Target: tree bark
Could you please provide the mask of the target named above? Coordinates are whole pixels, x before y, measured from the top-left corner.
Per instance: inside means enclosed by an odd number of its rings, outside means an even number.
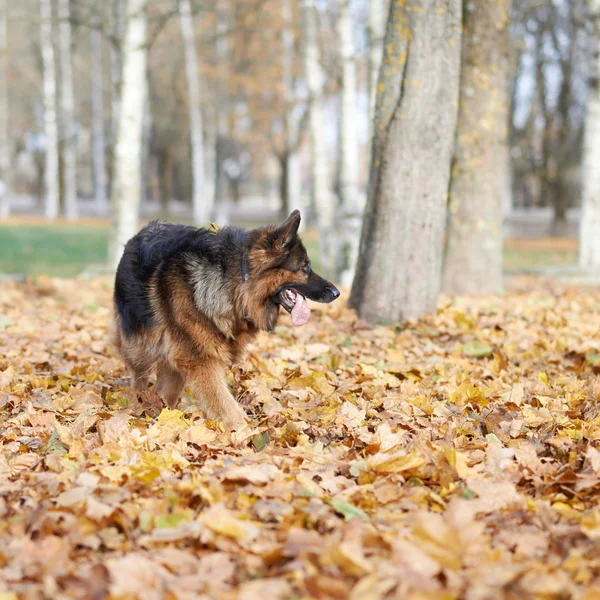
[[[283,49],[282,62],[282,68],[285,104],[286,108],[285,123],[285,148],[281,165],[282,170],[280,187],[282,204],[287,217],[294,209],[305,211],[302,205],[301,186],[300,160],[298,149],[301,134],[299,121],[296,111],[296,100],[294,70],[294,27],[291,0],[281,0],[282,30],[282,45]],[[301,223],[301,232],[305,228],[305,219]]]
[[[337,276],[342,285],[350,286],[353,281],[358,254],[363,206],[359,185],[359,147],[356,124],[357,120],[357,84],[353,30],[353,24],[350,11],[350,0],[341,0],[338,27],[339,46],[342,69],[341,93],[340,138],[340,194],[343,213],[342,222],[341,245],[337,259]]]
[[[216,26],[216,59],[219,70],[215,100],[215,111],[216,133],[214,137],[214,189],[214,217],[221,226],[227,224],[229,217],[229,199],[227,182],[224,170],[225,152],[225,143],[229,136],[229,105],[228,101],[229,57],[230,51],[227,36],[227,31],[229,27],[229,19],[228,10],[232,9],[224,0],[217,5]]]
[[[115,149],[117,138],[120,109],[121,86],[123,66],[123,40],[125,24],[125,4],[128,0],[111,0],[111,12],[110,16],[111,26],[111,51],[110,56],[111,62],[110,66],[111,88],[111,120],[110,127],[108,161],[108,193],[112,197],[113,172]]]
[[[502,218],[504,197],[510,185],[508,136],[509,76],[509,33],[508,29],[510,2],[467,3],[463,15],[462,66],[455,154],[450,183],[449,221],[442,286],[445,292],[455,294],[499,293],[502,289]]]
[[[376,99],[377,85],[383,52],[383,41],[385,33],[388,0],[369,0],[368,31],[368,82],[369,104],[369,121],[371,132],[374,116]]]
[[[590,15],[593,25],[593,59],[590,68],[590,85],[584,139],[582,212],[581,210],[579,261],[582,268],[600,269],[600,167],[600,102],[600,0],[589,0]]]
[[[55,56],[53,42],[52,5],[50,0],[40,0],[40,42],[42,58],[43,72],[44,129],[46,140],[45,165],[45,215],[48,220],[54,220],[58,217],[59,207],[59,165],[58,142],[57,113],[56,82]]]
[[[105,213],[107,201],[107,179],[105,159],[105,136],[103,90],[102,36],[99,28],[101,23],[96,23],[90,32],[91,75],[92,131],[92,149],[94,194],[96,209],[99,215]]]
[[[65,215],[68,220],[76,220],[78,216],[77,195],[77,147],[74,123],[74,99],[71,54],[70,0],[59,0],[60,46],[61,81],[61,106],[64,141],[63,152],[64,207]]]
[[[323,102],[324,86],[324,78],[320,62],[318,39],[318,27],[315,0],[302,0],[302,7],[304,34],[303,53],[305,74],[309,97],[310,109],[311,165],[312,201],[317,213],[322,269],[327,276],[332,277],[335,273],[335,262],[336,256],[334,230],[334,223],[336,204],[331,189],[331,181],[324,126],[325,122]]]
[[[194,27],[189,0],[179,0],[180,25],[184,46],[190,128],[193,196],[192,200],[193,206],[193,220],[198,225],[207,225],[212,212],[212,198],[206,195],[204,167],[204,137],[201,107],[201,95]]]
[[[349,304],[357,310],[361,318],[374,322],[389,323],[423,315],[436,309],[440,286],[447,192],[456,123],[460,69],[461,0],[424,0],[417,11],[403,2],[393,2],[388,19],[374,124],[374,136],[367,206],[365,212],[358,265]]]
[[[7,17],[7,0],[0,0],[0,219],[4,219],[8,217],[10,213],[9,195],[10,191],[10,175],[11,162],[9,136],[8,115],[8,40]]]
[[[125,33],[123,48],[123,70],[121,84],[119,118],[113,168],[114,180],[111,190],[112,219],[109,252],[110,265],[116,268],[121,257],[124,245],[137,231],[139,219],[139,209],[141,193],[141,169],[143,149],[143,129],[147,88],[146,77],[147,50],[146,43],[146,0],[128,0]]]

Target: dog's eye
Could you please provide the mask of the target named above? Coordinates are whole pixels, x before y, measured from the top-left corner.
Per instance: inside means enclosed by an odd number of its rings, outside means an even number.
[[[311,271],[311,266],[310,261],[303,266],[302,270],[305,274],[309,275]]]

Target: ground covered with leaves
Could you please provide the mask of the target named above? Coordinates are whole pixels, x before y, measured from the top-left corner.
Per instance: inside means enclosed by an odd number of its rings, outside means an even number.
[[[504,297],[442,299],[438,315],[399,327],[371,328],[340,303],[314,307],[310,323],[302,328],[291,328],[287,314],[275,334],[259,338],[245,362],[230,373],[231,386],[253,420],[253,430],[231,435],[193,410],[193,399],[185,396],[179,410],[163,409],[153,390],[136,397],[128,387],[127,373],[106,340],[110,316],[111,281],[53,281],[43,278],[35,283],[1,285],[0,299],[0,598],[160,599],[223,598],[255,599],[314,598],[384,599],[600,598],[600,450],[600,381],[600,292],[562,287],[537,280],[515,280]]]

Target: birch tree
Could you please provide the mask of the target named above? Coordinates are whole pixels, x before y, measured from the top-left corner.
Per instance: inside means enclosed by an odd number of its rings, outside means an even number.
[[[92,127],[92,150],[94,193],[97,214],[103,214],[106,208],[107,188],[105,157],[105,136],[103,90],[103,48],[100,23],[96,22],[90,31],[91,81]]]
[[[509,18],[510,2],[466,3],[463,18],[462,67],[455,155],[451,179],[449,205],[450,211],[442,289],[451,294],[499,293],[502,288],[502,229],[503,201],[510,188],[508,135],[509,79]]]
[[[373,121],[375,108],[377,85],[383,52],[383,39],[385,34],[387,11],[389,0],[369,0],[368,27],[368,81],[369,103],[369,122],[371,127]]]
[[[66,218],[70,220],[76,220],[78,215],[77,198],[77,149],[74,124],[74,99],[71,54],[70,0],[59,0],[58,13],[60,24],[59,31],[60,49],[61,93],[61,112],[64,139],[63,152],[64,209]]]
[[[285,119],[285,146],[280,159],[282,172],[281,177],[281,194],[287,216],[294,210],[299,209],[302,213],[304,208],[301,202],[301,183],[300,160],[298,149],[301,134],[300,127],[300,120],[297,116],[294,69],[294,26],[291,0],[281,0],[282,32],[281,40],[283,49],[282,62],[282,67],[285,107],[286,112]],[[304,220],[300,226],[304,228]]]
[[[393,322],[419,316],[435,310],[440,289],[446,202],[456,121],[460,70],[461,0],[422,0],[418,12],[404,2],[392,2],[384,42],[384,53],[375,112],[373,152],[371,163],[367,205],[363,224],[359,260],[349,302],[361,317],[373,322]]]
[[[341,0],[338,24],[338,35],[342,70],[341,87],[340,143],[340,194],[343,213],[342,224],[342,240],[339,255],[337,260],[339,281],[344,285],[351,286],[353,279],[358,253],[363,204],[360,197],[359,180],[359,145],[357,133],[357,83],[352,19],[350,11],[350,0]]]
[[[331,276],[335,273],[335,262],[336,258],[334,230],[335,202],[331,189],[331,182],[324,127],[325,123],[324,118],[323,96],[324,90],[324,78],[320,62],[320,57],[318,41],[318,26],[315,0],[302,0],[303,27],[304,31],[303,50],[304,68],[309,97],[309,113],[311,148],[311,186],[312,202],[317,212],[317,216],[319,232],[319,240],[321,248],[321,264],[324,272]]]
[[[583,183],[582,206],[580,228],[580,242],[579,259],[581,267],[596,269],[600,268],[600,123],[600,87],[598,83],[600,79],[600,0],[589,0],[590,14],[593,26],[593,59],[590,68],[590,84],[584,139],[583,176]]]
[[[125,4],[128,0],[111,0],[110,11],[110,23],[111,27],[110,36],[111,43],[110,62],[111,94],[111,116],[109,152],[108,177],[108,185],[110,190],[112,190],[114,158],[117,137],[120,112],[121,90],[121,86],[123,66],[123,48],[125,21]]]
[[[51,0],[40,0],[40,42],[42,58],[43,81],[44,130],[46,141],[45,164],[45,215],[48,220],[53,220],[58,217],[59,207],[59,165],[58,142],[55,56],[54,52],[53,39],[52,7]]]
[[[127,0],[125,32],[123,46],[123,70],[120,88],[119,113],[113,168],[114,179],[111,189],[112,218],[109,251],[110,265],[116,268],[122,254],[124,244],[137,232],[141,191],[142,138],[147,86],[146,81],[147,50],[146,43],[146,0]]]
[[[8,120],[8,58],[7,54],[8,46],[7,12],[7,0],[0,0],[0,219],[8,218],[10,211],[9,199],[10,155],[9,135]]]
[[[194,27],[189,0],[179,0],[180,27],[184,46],[186,76],[190,125],[192,175],[193,199],[192,197],[194,222],[199,225],[205,225],[211,217],[213,198],[208,195],[205,188],[203,126],[202,120],[200,79],[199,78]]]

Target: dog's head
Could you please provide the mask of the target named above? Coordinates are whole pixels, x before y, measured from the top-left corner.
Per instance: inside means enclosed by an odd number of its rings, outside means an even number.
[[[275,327],[280,305],[290,314],[294,325],[304,325],[308,320],[310,313],[305,299],[327,304],[339,297],[340,292],[334,285],[314,272],[305,248],[298,234],[301,217],[299,210],[294,210],[282,225],[262,228],[250,232],[247,254],[247,281],[250,318],[261,328],[271,330]]]

